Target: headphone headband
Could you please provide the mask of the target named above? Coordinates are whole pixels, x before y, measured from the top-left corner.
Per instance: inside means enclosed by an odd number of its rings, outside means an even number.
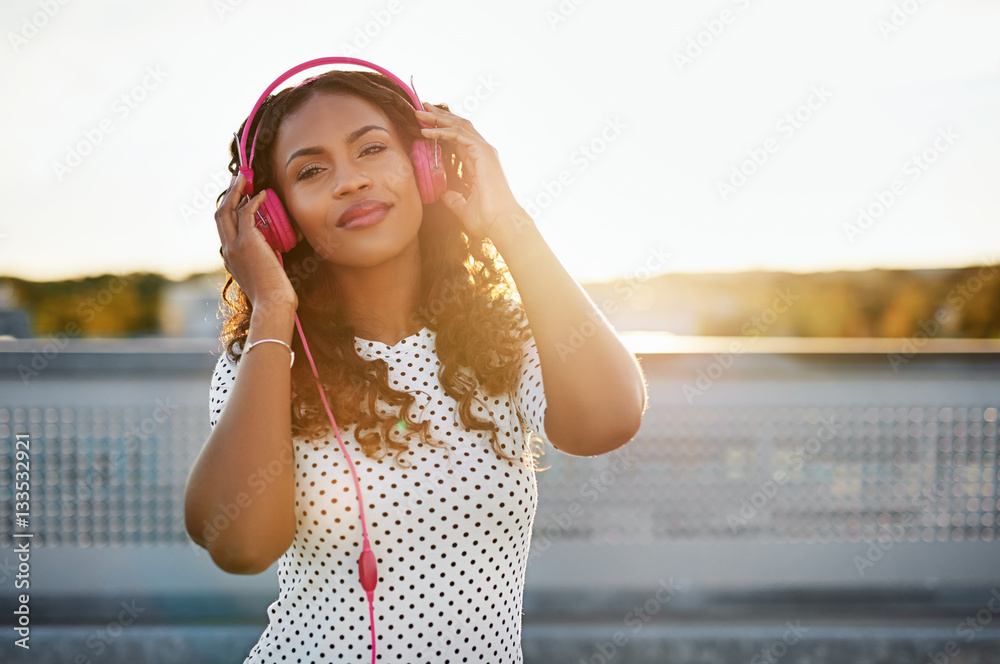
[[[314,59],[295,66],[282,74],[270,84],[257,100],[244,125],[244,130],[239,142],[240,171],[246,180],[246,193],[253,194],[253,174],[250,165],[252,161],[256,143],[256,131],[248,158],[246,148],[247,138],[254,118],[269,94],[287,79],[304,70],[318,66],[336,64],[348,64],[364,67],[382,74],[400,86],[406,93],[414,107],[419,110],[424,109],[415,91],[409,87],[400,79],[387,70],[373,63],[357,58],[337,56]],[[308,79],[304,83],[314,79]]]

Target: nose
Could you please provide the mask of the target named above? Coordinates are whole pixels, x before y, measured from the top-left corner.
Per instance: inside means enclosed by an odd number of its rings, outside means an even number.
[[[358,191],[363,191],[368,189],[372,186],[372,182],[369,176],[356,163],[350,162],[338,164],[335,174],[334,189],[333,194],[335,198],[340,199],[349,196]]]

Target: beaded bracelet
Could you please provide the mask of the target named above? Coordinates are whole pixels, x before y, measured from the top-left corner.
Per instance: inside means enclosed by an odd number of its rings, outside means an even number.
[[[255,345],[266,342],[274,342],[279,343],[287,347],[291,353],[291,357],[290,368],[294,365],[294,352],[291,348],[290,345],[283,341],[278,339],[262,339],[246,345],[244,352],[248,353]]]

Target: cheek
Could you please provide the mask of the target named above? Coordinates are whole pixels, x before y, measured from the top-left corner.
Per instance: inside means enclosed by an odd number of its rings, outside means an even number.
[[[414,169],[411,162],[407,159],[399,158],[390,166],[386,175],[387,182],[395,189],[399,191],[403,191],[411,187],[419,193],[416,182]]]
[[[290,216],[298,221],[305,220],[316,214],[321,206],[321,197],[316,190],[303,189],[298,191],[290,198],[286,198],[286,210]]]

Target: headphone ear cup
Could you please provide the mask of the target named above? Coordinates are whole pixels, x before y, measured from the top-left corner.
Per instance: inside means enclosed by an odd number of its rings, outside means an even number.
[[[441,147],[426,139],[418,139],[413,142],[412,149],[412,158],[418,186],[423,204],[434,203],[447,188],[447,180],[444,168]]]
[[[258,209],[258,218],[255,222],[255,226],[260,229],[268,243],[273,249],[283,254],[291,250],[297,242],[294,230],[288,217],[277,195],[273,189],[268,189],[264,201]]]

